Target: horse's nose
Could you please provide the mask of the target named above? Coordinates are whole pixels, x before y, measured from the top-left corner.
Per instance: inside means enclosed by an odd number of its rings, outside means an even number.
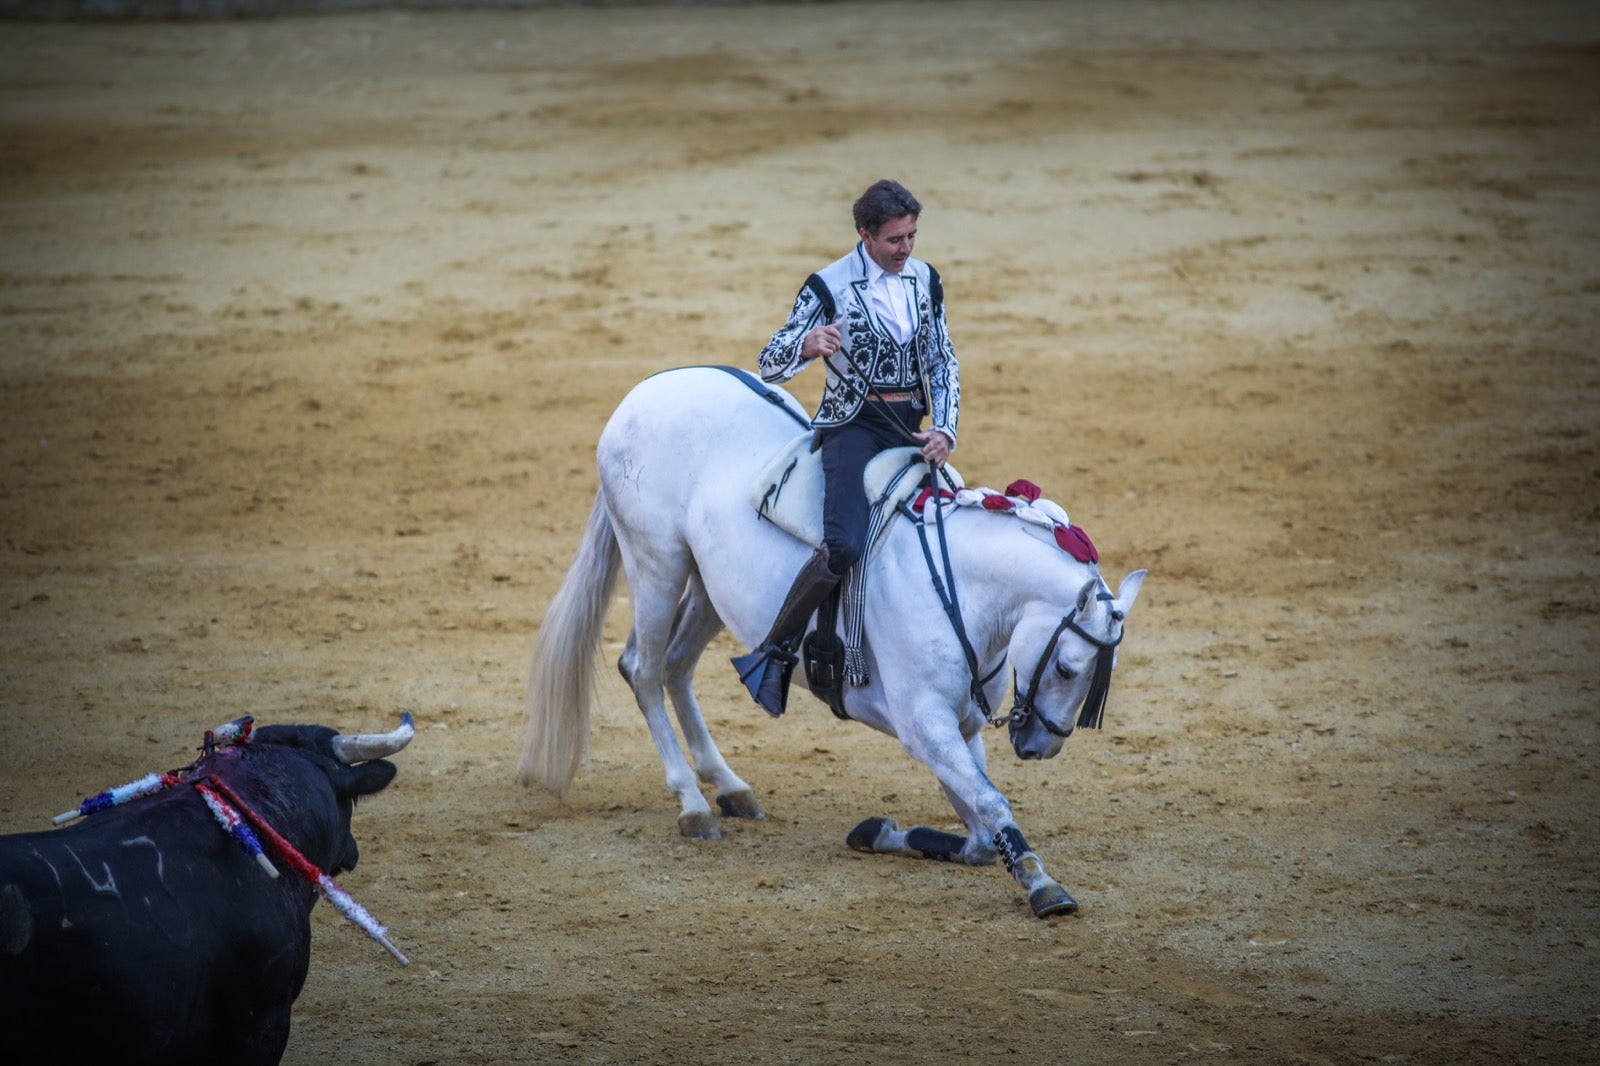
[[[1037,736],[1024,738],[1015,745],[1015,751],[1019,758],[1028,761],[1042,760],[1046,757],[1044,746]]]
[[[1018,758],[1029,761],[1047,760],[1055,756],[1061,749],[1065,739],[1048,734],[1043,729],[1036,729],[1023,736],[1016,738],[1013,746]]]

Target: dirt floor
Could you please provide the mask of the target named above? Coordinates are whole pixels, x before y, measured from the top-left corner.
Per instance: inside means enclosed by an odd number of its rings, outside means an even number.
[[[1600,17],[1581,3],[1122,3],[1090,0],[393,13],[199,24],[7,25],[0,29],[0,524],[0,831],[34,829],[87,793],[186,762],[203,729],[237,715],[382,730],[408,707],[420,724],[396,784],[357,813],[362,864],[342,881],[415,961],[403,970],[325,907],[316,909],[313,971],[296,1014],[287,1063],[1216,1062],[1578,1062],[1600,1057],[1600,840],[1596,713],[1600,679]],[[710,845],[682,839],[645,726],[608,666],[589,764],[564,805],[513,783],[529,653],[593,497],[593,444],[610,410],[636,380],[677,363],[752,363],[806,275],[851,247],[850,200],[880,176],[900,177],[924,202],[918,253],[942,271],[965,385],[959,467],[977,485],[1034,479],[1095,537],[1109,581],[1148,566],[1102,732],[1075,735],[1056,761],[1021,765],[1000,740],[991,765],[1033,844],[1083,907],[1076,917],[1038,921],[1005,872],[856,855],[843,838],[865,816],[947,827],[953,818],[930,775],[889,742],[803,697],[776,723],[747,701],[716,640],[699,686],[715,733],[770,813]],[[625,599],[608,622],[607,662],[627,635]]]

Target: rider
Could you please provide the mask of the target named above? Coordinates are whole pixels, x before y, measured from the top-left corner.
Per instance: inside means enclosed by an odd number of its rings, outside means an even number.
[[[960,373],[946,324],[942,284],[934,268],[912,256],[921,204],[904,186],[887,178],[872,184],[852,206],[859,242],[851,252],[806,280],[787,320],[758,356],[762,379],[777,384],[794,377],[814,359],[823,358],[828,376],[815,418],[814,450],[820,449],[824,474],[824,540],[799,572],[765,640],[751,653],[732,660],[753,697],[773,716],[782,715],[798,644],[809,619],[864,551],[869,512],[861,477],[870,458],[888,448],[915,443],[929,462],[940,467],[955,447]],[[931,404],[931,429],[920,430]]]

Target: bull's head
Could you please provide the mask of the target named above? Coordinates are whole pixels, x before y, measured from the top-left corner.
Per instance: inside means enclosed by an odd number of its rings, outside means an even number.
[[[382,791],[395,777],[398,769],[384,758],[403,749],[414,736],[414,724],[410,712],[403,712],[400,727],[388,733],[344,735],[324,726],[267,726],[254,730],[251,746],[257,748],[268,745],[295,749],[309,756],[327,778],[338,808],[337,839],[324,841],[322,868],[331,875],[354,869],[360,853],[349,827],[356,799]]]

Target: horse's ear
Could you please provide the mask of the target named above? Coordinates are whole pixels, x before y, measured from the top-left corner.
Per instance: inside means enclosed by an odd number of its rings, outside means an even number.
[[[1124,616],[1131,608],[1139,593],[1147,573],[1146,569],[1139,569],[1128,574],[1121,583],[1115,600],[1114,609]]]
[[[1100,583],[1098,579],[1090,579],[1082,586],[1076,600],[1075,611],[1080,614],[1084,614],[1095,601],[1095,596]]]

